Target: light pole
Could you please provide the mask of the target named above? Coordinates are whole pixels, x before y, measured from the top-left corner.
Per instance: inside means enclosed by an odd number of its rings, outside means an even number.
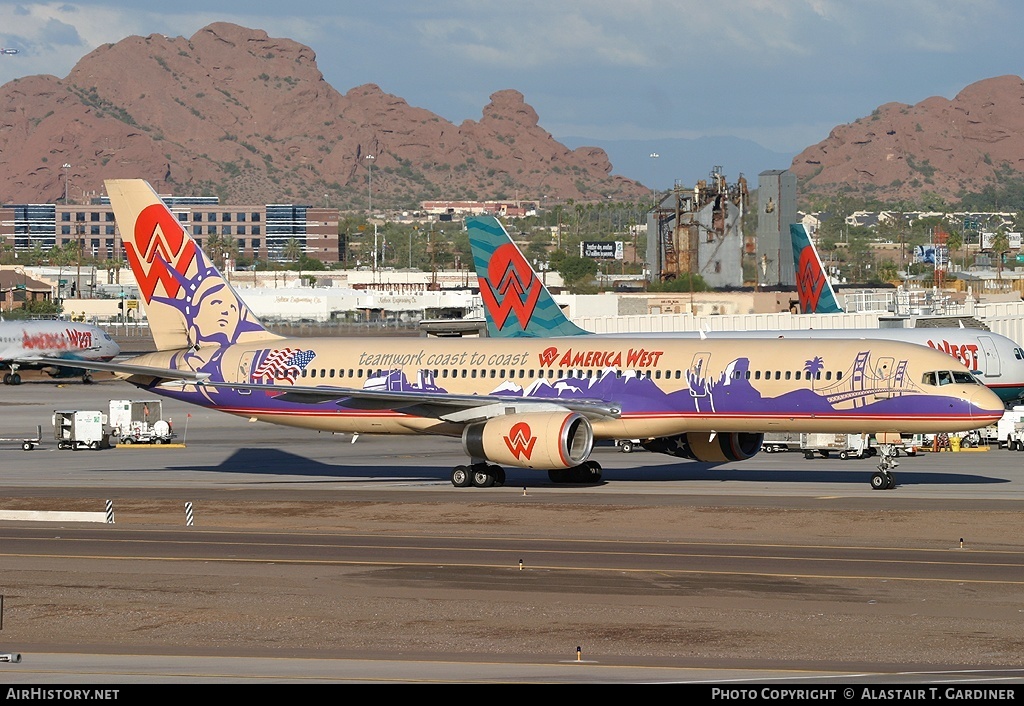
[[[65,171],[65,193],[64,195],[65,205],[68,205],[68,201],[69,181],[69,171],[71,167],[70,163],[65,163],[61,166]]]
[[[649,157],[652,161],[652,166],[654,165],[654,161],[660,157],[659,153],[655,152],[651,152]],[[652,187],[654,192],[655,200],[654,205],[656,209],[658,205],[658,190],[656,187]],[[656,169],[652,169],[652,177],[655,182],[657,178],[656,172],[655,174]]]
[[[372,166],[375,159],[375,155],[366,155],[365,159],[367,160],[368,166],[368,215],[372,214]]]

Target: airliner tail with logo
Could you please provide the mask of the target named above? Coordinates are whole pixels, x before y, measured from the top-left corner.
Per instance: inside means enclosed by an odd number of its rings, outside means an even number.
[[[365,434],[442,435],[458,438],[469,461],[452,469],[449,478],[455,487],[503,485],[508,467],[546,472],[549,482],[600,482],[603,469],[592,456],[595,441],[639,437],[651,439],[650,448],[684,459],[714,463],[745,460],[760,451],[763,432],[773,428],[857,433],[862,431],[937,432],[984,427],[1002,416],[1002,403],[958,362],[938,351],[895,341],[766,341],[754,348],[729,341],[655,339],[638,336],[622,341],[592,337],[502,339],[346,338],[285,338],[269,332],[257,319],[149,185],[141,180],[110,180],[105,185],[159,350],[119,363],[96,364],[146,391],[254,420],[311,430]],[[881,473],[871,483],[878,488],[893,487],[892,477]]]
[[[571,323],[498,220],[491,217],[467,218],[466,224],[482,296],[489,335],[503,338],[596,335],[603,338],[627,338],[639,335],[656,338],[696,338],[702,335],[700,331],[688,331],[641,334],[629,333],[593,334]],[[1024,403],[1024,347],[1007,337],[987,330],[961,326],[956,327],[861,329],[738,330],[704,335],[734,338],[804,338],[891,339],[922,345],[947,353],[962,363],[1009,406]],[[804,312],[830,313],[841,312],[815,250],[802,225],[794,224],[791,228],[801,307]]]
[[[834,291],[825,272],[819,255],[805,228],[801,223],[790,224],[790,230],[796,277],[796,286],[801,313],[816,314],[844,313],[839,305]]]

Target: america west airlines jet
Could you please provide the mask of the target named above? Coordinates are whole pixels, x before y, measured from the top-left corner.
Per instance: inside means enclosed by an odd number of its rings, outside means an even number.
[[[593,334],[573,324],[564,314],[497,219],[490,217],[467,218],[466,223],[483,301],[488,334],[492,337],[536,337],[598,335],[604,338],[634,337],[638,334]],[[1011,339],[989,331],[962,327],[876,329],[812,329],[779,331],[745,330],[714,333],[715,337],[744,338],[806,338],[889,339],[924,345],[947,353],[965,365],[1008,406],[1024,402],[1024,348]],[[792,224],[791,231],[799,299],[803,313],[841,313],[835,294],[825,275],[818,255],[802,224]],[[659,338],[701,338],[701,332],[668,332],[644,335]]]
[[[20,369],[42,370],[53,378],[80,377],[87,383],[92,381],[90,370],[80,364],[86,361],[109,361],[120,353],[120,348],[107,333],[98,327],[88,324],[58,320],[20,320],[16,321],[0,321],[0,367],[10,368],[3,376],[3,384],[8,385],[22,384]],[[25,358],[34,356],[45,357],[52,360],[46,363],[26,362]]]
[[[764,430],[937,432],[983,427],[1002,417],[1002,403],[960,364],[944,353],[897,341],[766,341],[754,348],[728,340],[648,339],[476,339],[366,338],[284,338],[264,328],[149,186],[142,180],[109,180],[105,184],[140,291],[158,350],[123,363],[95,363],[96,369],[111,370],[144,390],[255,420],[327,432],[445,435],[460,438],[471,463],[454,467],[450,479],[455,487],[500,485],[505,481],[503,465],[546,471],[552,482],[597,482],[602,467],[590,458],[595,440],[641,437],[656,439],[662,452],[709,463],[747,459],[759,451]]]

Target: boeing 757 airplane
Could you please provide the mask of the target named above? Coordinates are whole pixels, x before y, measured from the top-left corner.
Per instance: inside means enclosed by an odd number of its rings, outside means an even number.
[[[467,218],[466,223],[485,311],[488,336],[503,338],[577,336],[600,336],[604,338],[636,337],[635,333],[593,334],[573,324],[565,315],[498,220],[488,216]],[[1024,348],[1011,339],[987,330],[962,327],[862,329],[742,330],[714,333],[713,337],[822,339],[830,338],[898,340],[930,347],[949,354],[965,365],[1008,406],[1024,402]],[[816,252],[802,225],[793,224],[791,231],[801,309],[806,313],[831,313],[842,312]],[[643,335],[656,338],[698,338],[702,332],[663,332]]]
[[[3,378],[4,385],[19,385],[22,381],[19,369],[31,369],[42,370],[54,378],[80,377],[87,383],[92,381],[90,371],[79,363],[86,361],[109,361],[120,353],[120,348],[112,338],[99,327],[87,324],[60,320],[18,320],[14,321],[0,321],[0,367],[10,368]],[[46,357],[55,360],[46,363],[24,362],[30,356]]]
[[[599,482],[602,467],[590,457],[596,440],[643,437],[657,440],[653,448],[678,457],[707,462],[743,461],[757,453],[766,430],[930,433],[983,427],[1002,417],[1003,404],[960,363],[944,353],[908,343],[884,340],[765,340],[754,347],[733,340],[658,339],[635,336],[626,341],[588,337],[558,339],[287,338],[271,333],[260,323],[145,180],[107,180],[106,187],[158,349],[122,363],[94,363],[94,368],[113,372],[146,391],[247,418],[312,430],[366,434],[445,435],[459,438],[470,463],[453,468],[450,481],[457,487],[502,485],[506,466],[542,470],[552,482]],[[880,472],[871,482],[881,488],[893,486],[892,478]]]

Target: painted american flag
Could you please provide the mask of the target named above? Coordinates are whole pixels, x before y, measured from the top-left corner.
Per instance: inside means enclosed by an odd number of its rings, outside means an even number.
[[[252,378],[254,382],[275,382],[286,381],[292,384],[316,354],[311,350],[304,350],[292,348],[282,349],[265,349],[257,353],[252,372]]]

